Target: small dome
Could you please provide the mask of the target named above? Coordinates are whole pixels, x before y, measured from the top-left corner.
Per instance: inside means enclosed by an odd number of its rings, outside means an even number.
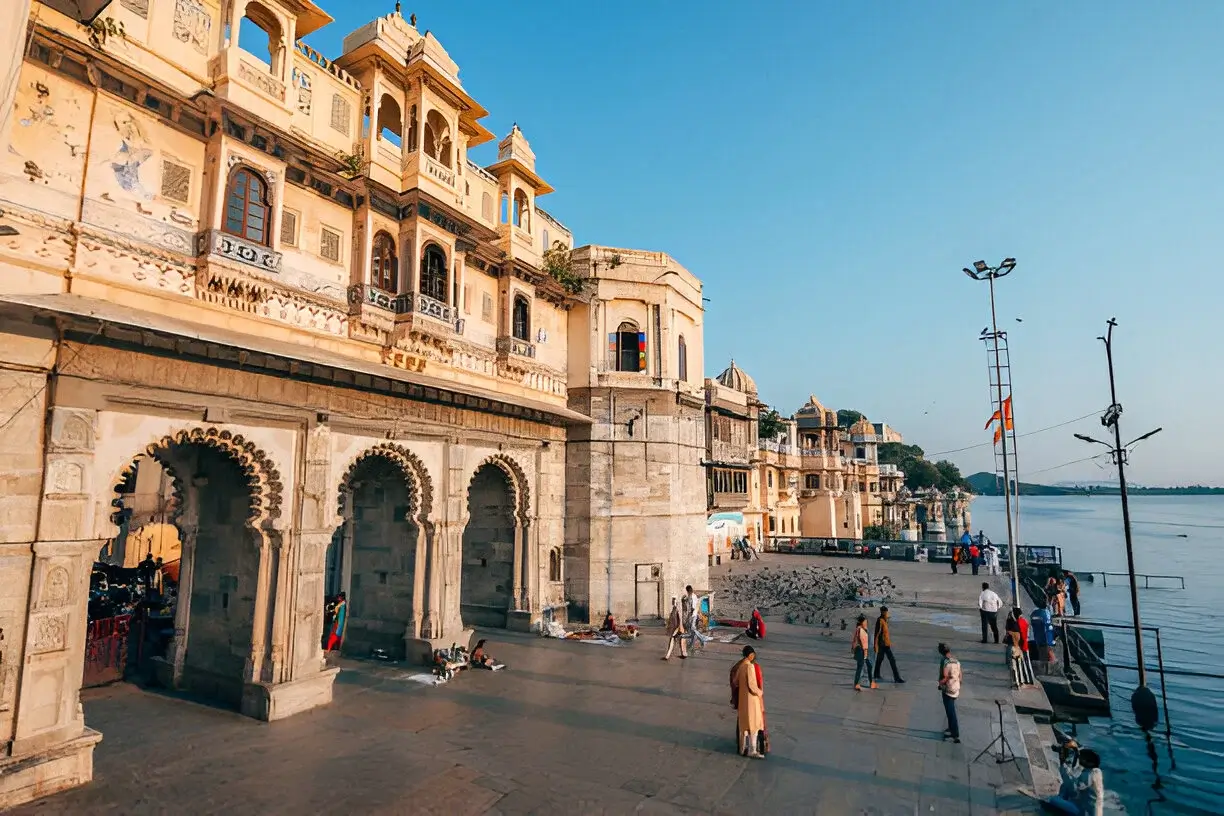
[[[753,378],[737,366],[733,359],[728,367],[716,379],[721,385],[746,394],[757,394],[757,387]]]
[[[852,425],[851,432],[854,435],[873,435],[875,432],[873,424],[864,417]]]
[[[814,395],[810,395],[808,402],[801,407],[798,412],[800,414],[813,414],[819,417],[823,417],[825,410],[823,406]]]

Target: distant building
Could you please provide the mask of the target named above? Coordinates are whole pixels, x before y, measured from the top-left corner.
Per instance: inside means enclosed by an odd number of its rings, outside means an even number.
[[[903,443],[904,439],[901,433],[885,423],[879,422],[873,424],[874,433],[879,436],[881,443]]]
[[[754,380],[733,362],[716,378],[705,380],[706,438],[707,511],[711,514],[733,512],[742,514],[745,533],[754,544],[760,544],[767,529],[760,502],[758,434],[759,413],[762,407]]]

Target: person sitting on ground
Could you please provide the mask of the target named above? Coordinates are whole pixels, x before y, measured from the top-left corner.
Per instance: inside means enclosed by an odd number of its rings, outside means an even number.
[[[1099,755],[1091,749],[1080,749],[1075,740],[1069,740],[1059,749],[1060,759],[1059,773],[1062,781],[1058,795],[1046,801],[1050,807],[1071,816],[1104,816],[1104,785]],[[1080,770],[1074,767],[1078,763]]]
[[[753,609],[746,633],[748,637],[755,639],[765,639],[766,633],[765,623],[758,609]]]
[[[473,667],[484,668],[496,671],[505,667],[488,654],[485,648],[486,640],[481,638],[477,643],[470,656],[470,663]]]
[[[616,632],[616,627],[614,618],[610,611],[609,611],[605,617],[600,629],[601,632]]]

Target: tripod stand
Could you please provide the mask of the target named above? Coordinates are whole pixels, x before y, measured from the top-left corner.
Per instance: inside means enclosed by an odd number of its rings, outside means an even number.
[[[998,744],[998,751],[995,757],[996,765],[1011,761],[1015,762],[1017,758],[1006,737],[1003,729],[1002,700],[994,700],[998,711],[999,733],[974,759],[974,764]]]

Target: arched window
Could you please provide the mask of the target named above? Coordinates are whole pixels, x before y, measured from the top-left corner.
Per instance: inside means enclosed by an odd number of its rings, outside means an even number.
[[[562,556],[560,548],[554,548],[550,551],[549,558],[549,580],[552,582],[562,582]]]
[[[513,207],[513,224],[524,230],[530,231],[530,207],[527,195],[522,189],[516,189],[514,194]]]
[[[820,476],[817,474],[807,474],[805,477],[805,485],[806,489],[820,489]]]
[[[687,348],[684,336],[680,335],[678,339],[678,376],[681,381],[687,382],[688,378],[687,353]]]
[[[231,173],[227,188],[225,214],[223,225],[224,232],[264,245],[269,245],[270,202],[266,183],[260,175],[249,168],[238,166]]]
[[[281,72],[281,46],[282,38],[280,22],[276,15],[260,3],[252,2],[246,6],[243,18],[239,21],[239,31],[238,44],[242,50],[261,61],[266,63],[271,74],[279,76]]]
[[[512,337],[528,342],[530,338],[530,304],[528,299],[521,294],[516,294],[513,301],[512,314]]]
[[[443,303],[447,303],[448,278],[447,259],[443,250],[437,244],[430,244],[425,247],[422,259],[420,278],[420,293]]]
[[[621,323],[615,335],[615,363],[617,371],[630,371],[635,372],[645,370],[645,348],[644,335],[640,333],[635,325],[627,321]]]
[[[423,147],[425,153],[448,168],[452,167],[452,143],[449,126],[444,116],[438,110],[430,110],[425,119]]]
[[[767,485],[770,489],[774,487],[774,474],[772,470],[768,470],[767,473]]]
[[[417,106],[413,104],[410,108],[408,139],[408,144],[407,148],[410,152],[416,151],[418,143],[418,129]]]
[[[546,228],[542,232],[541,251],[547,251],[551,246],[549,242],[549,232]]]
[[[501,223],[510,223],[510,212],[509,199],[507,194],[503,192],[500,196],[500,217]]]
[[[398,294],[397,267],[397,262],[395,242],[391,235],[384,231],[380,231],[374,236],[371,263],[371,285],[393,294]]]
[[[389,94],[384,93],[379,102],[377,117],[377,137],[400,147],[402,142],[402,129],[403,125],[401,109],[397,101]]]

